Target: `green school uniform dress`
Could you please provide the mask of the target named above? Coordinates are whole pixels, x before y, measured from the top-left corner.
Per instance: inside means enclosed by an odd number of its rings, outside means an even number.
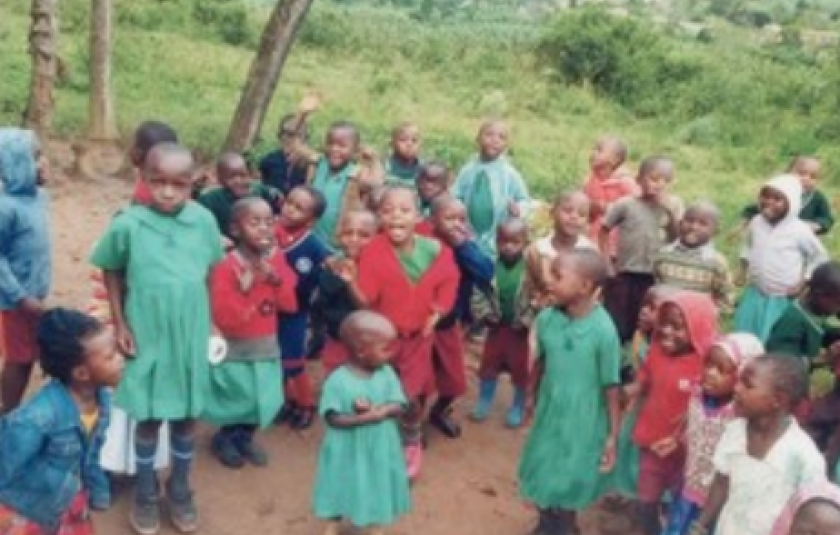
[[[175,215],[162,215],[145,206],[133,205],[117,216],[96,246],[90,260],[97,267],[104,270],[124,270],[127,285],[124,309],[127,322],[133,334],[136,347],[136,354],[128,360],[115,396],[115,403],[139,422],[153,419],[174,420],[199,417],[203,412],[209,390],[209,364],[208,357],[211,320],[207,282],[210,267],[222,258],[221,238],[215,220],[207,210],[190,201]]]
[[[320,158],[312,182],[312,187],[323,194],[327,204],[323,216],[319,219],[314,228],[316,235],[325,243],[331,246],[336,246],[336,232],[341,214],[347,187],[351,176],[357,169],[356,164],[349,164],[338,171],[332,171],[326,158]]]
[[[398,424],[394,418],[379,423],[342,429],[327,426],[320,451],[313,495],[313,507],[316,517],[324,519],[342,518],[359,527],[391,524],[410,509],[410,493]],[[354,401],[365,398],[373,405],[396,403],[405,404],[406,400],[398,379],[391,366],[384,366],[368,377],[358,376],[347,366],[341,366],[329,376],[323,387],[319,410],[322,417],[332,412],[339,414],[352,414]]]
[[[587,507],[610,489],[611,477],[598,472],[604,445],[609,432],[609,419],[604,388],[620,385],[620,344],[615,327],[604,309],[598,304],[587,316],[573,320],[554,307],[541,311],[535,321],[538,344],[538,358],[544,362],[544,374],[539,389],[535,418],[527,439],[519,466],[520,489],[524,498],[541,509],[556,508],[579,510]]]

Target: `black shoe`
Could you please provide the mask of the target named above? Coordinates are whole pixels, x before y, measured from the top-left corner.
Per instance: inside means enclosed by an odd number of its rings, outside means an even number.
[[[315,416],[315,408],[297,408],[289,420],[289,427],[295,430],[304,430],[309,428],[313,425]]]
[[[224,465],[230,468],[237,469],[241,468],[245,465],[245,460],[236,447],[231,436],[222,430],[220,430],[212,437],[211,444],[211,450],[214,456]]]
[[[461,436],[461,427],[452,417],[452,409],[448,409],[444,411],[435,411],[430,414],[430,423],[435,427],[445,436],[451,439],[457,438]]]
[[[275,417],[273,421],[274,425],[281,426],[291,422],[293,418],[295,411],[294,405],[290,403],[285,403]]]

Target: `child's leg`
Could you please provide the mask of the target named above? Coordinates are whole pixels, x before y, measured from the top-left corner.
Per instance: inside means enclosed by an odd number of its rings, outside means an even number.
[[[502,349],[503,333],[503,327],[489,328],[485,342],[478,374],[480,381],[478,401],[471,415],[472,419],[479,422],[485,420],[489,414],[495,394],[499,375],[504,357]]]
[[[666,464],[662,459],[650,450],[646,448],[641,450],[639,474],[638,493],[639,498],[637,515],[640,530],[645,535],[659,535],[661,530],[660,517],[660,503],[668,487],[669,476]]]
[[[452,418],[451,407],[456,399],[466,392],[466,377],[464,361],[463,335],[460,326],[456,324],[450,328],[437,331],[434,336],[433,354],[432,358],[439,397],[430,412],[430,420],[446,437],[455,438],[461,435],[460,425]]]
[[[529,385],[528,338],[528,333],[526,329],[517,330],[506,327],[507,331],[503,346],[505,354],[505,367],[509,370],[514,388],[513,401],[509,410],[506,421],[508,427],[515,428],[522,425],[524,418],[527,389]]]
[[[425,410],[425,402],[424,397],[429,394],[431,390],[433,377],[431,360],[432,352],[432,338],[417,335],[400,337],[397,342],[392,364],[400,378],[403,389],[408,400],[408,407],[401,420],[402,437],[409,479],[415,478],[421,470],[423,453],[422,444],[423,439],[422,428]]]
[[[315,410],[315,401],[310,380],[306,372],[305,366],[307,317],[305,313],[298,313],[282,317],[278,334],[280,342],[286,392],[286,398],[291,406],[295,407],[294,413],[290,415],[289,422],[290,426],[295,429],[305,429],[311,426],[314,418]]]
[[[150,535],[158,532],[160,528],[159,495],[158,481],[154,466],[161,421],[146,421],[137,423],[134,440],[136,477],[135,478],[135,492],[129,520],[134,530],[138,533],[145,535]]]
[[[629,294],[629,275],[625,273],[619,273],[613,278],[609,280],[603,292],[604,298],[604,305],[611,317],[617,329],[622,343],[626,342],[630,339],[635,328],[636,318],[632,318],[632,328],[627,313]]]
[[[4,414],[13,410],[19,406],[28,385],[33,367],[33,364],[21,364],[5,361],[0,376],[0,394],[2,401],[0,408],[0,414]]]
[[[195,531],[197,527],[198,515],[195,505],[189,479],[195,452],[194,420],[187,419],[173,422],[172,421],[170,442],[172,467],[169,479],[166,485],[166,490],[171,519],[176,528],[183,533]]]
[[[12,411],[19,406],[30,380],[34,363],[38,360],[39,352],[36,336],[38,322],[39,318],[20,310],[0,311],[0,355],[4,360],[2,372],[0,372],[0,414]]]

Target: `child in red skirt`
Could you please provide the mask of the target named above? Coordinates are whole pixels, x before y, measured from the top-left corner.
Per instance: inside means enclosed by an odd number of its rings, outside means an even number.
[[[113,333],[95,318],[76,311],[54,309],[43,314],[37,333],[41,368],[52,380],[23,405],[0,420],[0,532],[4,535],[86,535],[94,533],[88,509],[105,509],[111,504],[107,478],[99,465],[99,455],[110,417],[110,397],[106,388],[115,386],[122,376],[123,360],[116,350]]]
[[[459,276],[451,250],[443,246],[436,240],[415,235],[415,226],[419,220],[416,196],[411,189],[400,186],[390,186],[384,193],[379,212],[382,233],[371,240],[359,257],[358,278],[350,283],[351,291],[359,304],[382,314],[394,324],[399,335],[393,363],[409,402],[409,408],[403,419],[403,438],[409,477],[417,477],[422,464],[422,426],[424,410],[423,398],[432,392],[433,382],[432,359],[433,329],[444,313],[453,308]]]
[[[488,325],[489,331],[484,346],[479,374],[480,381],[479,400],[472,413],[473,420],[480,422],[487,418],[495,395],[499,374],[503,371],[509,372],[514,388],[514,398],[507,415],[506,422],[509,428],[519,427],[523,421],[527,389],[529,382],[528,339],[529,328],[535,310],[530,304],[529,293],[524,289],[525,269],[524,251],[528,244],[528,226],[522,219],[511,219],[498,226],[496,242],[499,256],[495,266],[493,291],[488,295],[476,291],[472,299],[474,319]]]

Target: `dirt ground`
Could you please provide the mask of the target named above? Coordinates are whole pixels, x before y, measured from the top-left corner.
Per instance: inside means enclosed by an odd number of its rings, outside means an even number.
[[[518,498],[515,474],[518,457],[526,434],[525,430],[513,431],[503,428],[504,411],[511,394],[509,388],[501,389],[492,418],[480,426],[464,418],[474,398],[475,380],[472,372],[471,392],[456,410],[464,423],[463,436],[457,440],[449,440],[431,431],[424,472],[412,489],[413,508],[410,514],[389,530],[392,534],[524,535],[533,529],[535,513]],[[321,432],[320,422],[311,431],[300,433],[278,426],[259,435],[271,458],[271,466],[261,469],[247,467],[238,471],[224,468],[209,455],[210,428],[203,426],[200,431],[198,453],[193,480],[201,516],[201,533],[208,535],[256,534],[315,535],[323,529],[310,512],[310,496]],[[93,182],[73,182],[60,178],[51,185],[55,276],[52,304],[83,306],[88,294],[86,257],[92,244],[106,226],[110,217],[129,197],[129,182],[115,179]],[[610,535],[628,532],[623,518],[600,507],[584,515],[583,535]],[[98,533],[109,535],[131,533],[126,520],[128,502],[125,491],[117,495],[113,509],[95,518]],[[477,365],[473,350],[469,366],[474,371]],[[319,364],[313,363],[313,375],[319,375]],[[165,523],[163,533],[176,533]]]

